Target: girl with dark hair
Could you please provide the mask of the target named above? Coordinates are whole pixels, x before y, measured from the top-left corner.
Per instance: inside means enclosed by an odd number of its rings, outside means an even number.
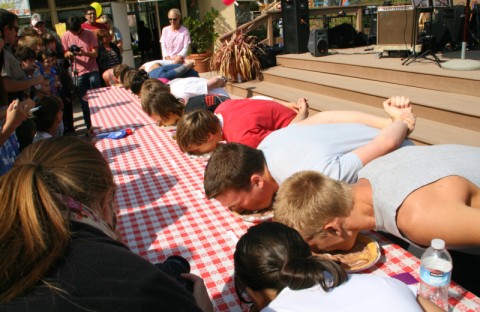
[[[291,312],[324,311],[442,311],[425,299],[421,298],[417,301],[414,292],[401,282],[392,278],[373,275],[359,274],[347,275],[341,267],[332,261],[316,257],[311,252],[309,247],[297,231],[282,224],[274,222],[266,222],[252,227],[238,241],[234,255],[235,281],[238,296],[243,303],[251,303],[260,311],[287,311]]]

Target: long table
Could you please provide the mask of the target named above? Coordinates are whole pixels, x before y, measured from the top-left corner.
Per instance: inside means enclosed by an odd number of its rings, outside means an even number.
[[[204,279],[216,311],[247,311],[248,307],[240,303],[236,296],[233,280],[233,255],[237,240],[251,225],[232,214],[217,202],[206,199],[203,192],[203,173],[207,158],[193,158],[181,152],[172,138],[173,128],[160,128],[142,111],[139,100],[136,96],[121,87],[108,87],[89,91],[87,95],[90,107],[93,126],[101,128],[97,132],[107,132],[127,128],[135,129],[133,134],[119,140],[107,139],[98,140],[95,144],[109,163],[117,184],[116,200],[118,209],[118,230],[124,241],[132,251],[153,263],[164,261],[169,255],[181,255],[191,263],[191,271]],[[419,281],[419,259],[379,234],[372,232],[373,237],[379,242],[382,252],[380,260],[371,268],[363,272],[373,274],[393,276],[407,271]],[[452,282],[449,293],[451,308],[455,311],[480,311],[480,298]]]

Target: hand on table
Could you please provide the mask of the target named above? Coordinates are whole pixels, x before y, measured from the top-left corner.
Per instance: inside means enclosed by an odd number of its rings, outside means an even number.
[[[206,287],[202,278],[194,274],[190,273],[185,273],[180,276],[193,282],[193,295],[198,306],[201,310],[205,312],[209,312],[213,311],[213,305],[211,301],[208,293]]]

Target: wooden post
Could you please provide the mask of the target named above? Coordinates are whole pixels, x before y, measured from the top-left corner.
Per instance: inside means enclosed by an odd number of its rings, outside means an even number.
[[[267,20],[267,32],[268,44],[269,46],[273,46],[275,44],[275,40],[273,32],[273,19],[271,15],[270,14]]]
[[[362,32],[363,30],[363,21],[362,23],[363,12],[362,8],[358,8],[357,10],[356,17],[356,25],[355,27],[357,32]]]

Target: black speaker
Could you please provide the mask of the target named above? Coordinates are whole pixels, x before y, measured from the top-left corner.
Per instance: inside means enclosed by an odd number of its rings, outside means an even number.
[[[329,48],[341,48],[339,49],[347,48],[355,46],[356,35],[356,31],[351,24],[344,23],[337,26],[328,29]]]
[[[464,17],[465,5],[458,5],[452,7],[440,8],[436,9],[436,13],[433,19],[432,25],[439,24],[446,28],[447,32],[447,41],[453,44],[457,43],[462,41],[463,28],[464,22]],[[436,28],[442,28],[441,26],[437,25]]]
[[[308,51],[307,47],[309,36],[309,11],[308,0],[282,0],[281,3],[282,13],[283,37],[284,41],[285,53],[304,53]]]
[[[315,29],[310,31],[310,34],[308,44],[308,50],[312,55],[317,57],[320,56],[328,55],[328,33],[327,29]]]

